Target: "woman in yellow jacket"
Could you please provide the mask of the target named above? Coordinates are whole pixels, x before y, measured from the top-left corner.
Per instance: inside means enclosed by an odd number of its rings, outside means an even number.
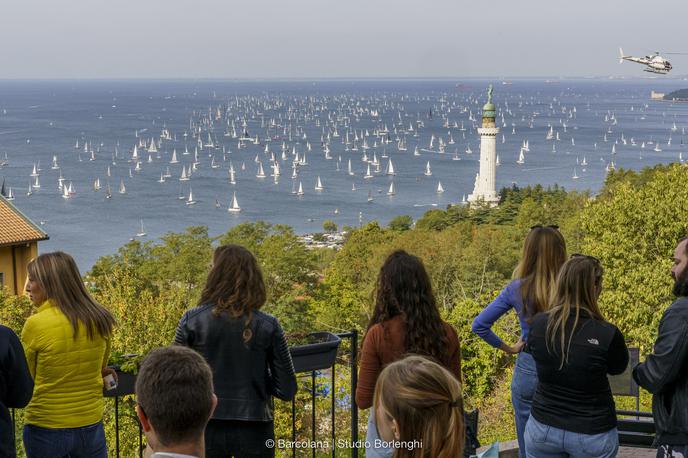
[[[103,376],[110,371],[106,367],[110,349],[110,338],[115,321],[110,312],[91,297],[85,287],[73,258],[66,253],[56,252],[40,255],[28,264],[28,280],[26,290],[37,311],[27,319],[21,336],[30,372],[34,380],[33,396],[25,411],[24,444],[28,458],[60,458],[64,457],[107,458],[107,451],[102,421],[104,404],[102,398]]]

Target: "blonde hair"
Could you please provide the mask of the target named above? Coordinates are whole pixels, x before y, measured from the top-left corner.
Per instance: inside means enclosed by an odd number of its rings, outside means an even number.
[[[552,289],[556,281],[557,275],[566,258],[566,244],[563,236],[556,227],[544,226],[534,226],[527,235],[524,244],[522,257],[514,272],[514,277],[521,279],[520,290],[523,303],[522,315],[528,320],[538,313],[548,310],[550,305],[549,301]]]
[[[561,359],[560,369],[567,363],[571,342],[579,320],[581,309],[587,311],[593,319],[605,320],[599,309],[597,299],[601,289],[603,270],[599,260],[590,256],[574,254],[562,267],[557,279],[556,287],[552,295],[552,307],[549,311],[546,332],[546,343],[548,351],[553,354],[560,353]],[[571,312],[575,310],[575,317],[567,337],[567,325]]]
[[[388,365],[381,373],[376,384],[374,406],[380,405],[399,425],[399,440],[403,442],[420,441],[421,445],[413,448],[396,448],[394,454],[394,458],[419,458],[423,457],[442,458],[454,458],[462,455],[465,437],[462,396],[460,383],[451,373],[440,365],[422,356],[412,355]]]
[[[74,338],[76,338],[78,329],[80,323],[84,326],[89,339],[93,340],[96,334],[104,338],[110,337],[116,321],[109,311],[93,299],[85,287],[74,259],[69,255],[63,252],[53,252],[41,255],[30,261],[27,268],[30,279],[37,282],[45,292],[46,298],[52,302],[69,320],[74,331]]]

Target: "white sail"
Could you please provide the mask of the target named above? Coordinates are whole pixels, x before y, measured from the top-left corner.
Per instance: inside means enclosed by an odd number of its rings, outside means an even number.
[[[433,175],[432,174],[431,168],[430,166],[430,162],[428,161],[427,160],[426,165],[424,175],[429,176]]]
[[[240,212],[241,210],[236,197],[236,192],[234,192],[233,195],[232,201],[230,207],[228,208],[228,212],[235,213]]]
[[[521,165],[525,163],[525,156],[524,151],[526,151],[522,148],[521,148],[519,153],[519,157],[517,161],[516,160],[517,164],[521,164]]]
[[[364,176],[365,179],[369,179],[373,178],[373,174],[371,172],[370,164],[367,165],[367,170],[365,175]]]
[[[389,188],[386,194],[391,196],[396,194],[394,183],[395,182],[391,182]]]
[[[320,176],[317,176],[317,182],[315,186],[315,190],[320,191],[324,190],[324,188],[322,184]]]
[[[121,194],[125,194],[126,192],[126,188],[123,179],[121,179],[119,189],[119,193]]]
[[[56,170],[60,168],[58,164],[57,156],[55,154],[53,157],[51,169]]]
[[[258,171],[256,175],[257,178],[265,178],[266,176],[264,171],[263,166],[261,161],[258,161],[258,165],[259,165]]]
[[[193,193],[191,187],[189,189],[189,194],[186,203],[186,205],[192,205],[196,203],[195,199],[194,201]]]
[[[179,162],[177,157],[176,148],[175,150],[174,148],[172,157],[170,161],[171,164],[175,164]]]
[[[301,196],[304,195],[303,186],[302,187],[302,182],[299,182],[299,186],[298,188],[297,195]]]
[[[387,175],[396,175],[393,163],[392,162],[391,157],[388,162],[387,173]]]
[[[140,220],[140,231],[135,235],[138,237],[143,237],[147,235],[144,228],[143,221],[144,220]]]
[[[440,194],[445,192],[440,180],[438,183],[436,191],[439,195]]]

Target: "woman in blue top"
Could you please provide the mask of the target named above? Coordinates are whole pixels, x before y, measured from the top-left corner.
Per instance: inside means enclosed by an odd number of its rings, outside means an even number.
[[[498,297],[483,310],[473,322],[472,331],[492,346],[510,354],[518,354],[511,384],[511,397],[514,410],[520,458],[525,458],[524,430],[530,413],[532,401],[537,385],[537,376],[535,363],[531,355],[522,351],[527,340],[531,319],[538,313],[549,309],[549,296],[554,286],[558,272],[566,260],[566,245],[563,237],[556,226],[544,226],[538,225],[532,227],[525,240],[522,257],[514,272],[514,280],[500,293]],[[491,329],[494,323],[511,309],[517,312],[521,328],[521,337],[514,345],[510,345],[501,340]]]

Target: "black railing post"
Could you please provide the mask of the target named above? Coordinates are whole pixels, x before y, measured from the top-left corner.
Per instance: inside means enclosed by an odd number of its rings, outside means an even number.
[[[119,398],[117,395],[115,398],[115,422],[116,432],[115,436],[116,442],[116,457],[119,458],[120,456],[120,451],[119,428]]]
[[[316,372],[311,370],[311,392],[312,410],[311,414],[312,428],[312,432],[311,437],[313,446],[311,447],[312,453],[312,457],[315,458],[316,454],[315,440],[316,438],[316,408],[315,401],[316,403],[315,390]]]
[[[296,393],[293,398],[291,403],[292,405],[292,445],[296,440],[296,424],[295,426],[296,420],[296,405],[295,401],[296,397]],[[292,447],[292,457],[296,457],[296,451],[295,447]]]
[[[358,454],[358,449],[356,446],[358,439],[358,409],[355,400],[355,395],[357,387],[357,356],[358,334],[357,330],[353,328],[351,335],[352,342],[351,343],[351,359],[350,363],[351,377],[351,418],[351,437],[353,446],[352,451],[352,458],[357,458]]]
[[[332,430],[331,435],[332,439],[331,450],[333,458],[335,457],[336,431],[336,385],[336,361],[331,368],[331,410]]]

